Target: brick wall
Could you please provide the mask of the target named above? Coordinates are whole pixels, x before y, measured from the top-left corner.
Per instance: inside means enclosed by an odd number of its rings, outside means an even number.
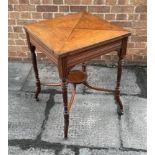
[[[147,11],[146,0],[9,0],[8,13],[9,23],[8,28],[9,33],[8,34],[8,40],[9,60],[25,60],[30,59],[30,52],[28,51],[25,33],[24,32],[23,25],[27,23],[38,21],[40,20],[58,16],[63,15],[74,12],[84,11],[88,11],[103,18],[107,19],[107,20],[124,27],[131,31],[132,35],[129,39],[128,48],[128,54],[126,58],[127,62],[139,62],[146,63],[146,40],[147,42],[146,33],[146,25]],[[101,56],[103,57],[97,58],[103,61],[116,60],[116,53],[114,52],[109,55]],[[48,59],[44,55],[38,51],[38,58],[42,60]]]

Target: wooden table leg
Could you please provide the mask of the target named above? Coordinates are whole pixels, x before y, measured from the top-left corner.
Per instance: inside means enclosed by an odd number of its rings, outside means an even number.
[[[41,85],[39,77],[37,63],[35,51],[36,47],[31,44],[29,35],[27,31],[25,29],[26,35],[28,46],[31,52],[32,62],[35,76],[36,80],[36,85],[37,89],[36,90],[35,97],[36,101],[39,101],[38,96],[41,91]]]
[[[119,115],[122,115],[124,110],[122,102],[120,98],[120,84],[122,72],[122,65],[124,60],[125,54],[126,56],[127,42],[127,38],[125,38],[122,42],[122,48],[121,48],[119,52],[118,50],[118,56],[119,58],[118,63],[117,78],[117,82],[115,92],[115,97],[116,101],[118,104],[118,110],[117,110]]]
[[[36,90],[35,97],[36,101],[40,101],[39,100],[38,96],[41,91],[41,85],[39,77],[37,63],[35,51],[35,47],[31,45],[30,51],[31,49],[32,62],[35,75],[36,81],[36,85],[37,89]]]
[[[68,138],[68,134],[69,120],[68,104],[68,99],[67,88],[67,84],[65,80],[63,80],[62,83],[62,93],[63,97],[64,109],[64,138],[67,139]]]
[[[82,71],[85,72],[86,72],[86,63],[82,63]]]
[[[123,59],[119,56],[118,64],[117,77],[117,82],[115,92],[115,96],[116,102],[117,102],[119,107],[118,108],[118,114],[121,115],[123,114],[123,105],[120,99],[120,84],[122,72],[122,65]]]

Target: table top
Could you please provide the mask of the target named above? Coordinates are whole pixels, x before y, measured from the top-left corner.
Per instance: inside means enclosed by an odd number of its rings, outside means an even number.
[[[78,49],[80,49],[109,41],[114,39],[121,38],[125,37],[130,35],[130,32],[121,27],[115,25],[97,16],[95,16],[87,12],[81,12],[79,13],[69,14],[65,16],[55,17],[57,18],[45,20],[34,23],[28,24],[25,26],[26,30],[34,36],[50,49],[57,55],[61,55],[72,52]]]

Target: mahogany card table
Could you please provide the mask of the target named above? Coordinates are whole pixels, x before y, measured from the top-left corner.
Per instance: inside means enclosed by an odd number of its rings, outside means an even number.
[[[64,111],[64,138],[68,138],[69,116],[69,112],[75,96],[76,92],[76,85],[81,83],[90,88],[101,91],[105,91],[114,93],[115,99],[117,103],[118,110],[118,114],[123,114],[123,105],[120,99],[120,85],[122,70],[122,65],[124,57],[126,56],[127,42],[130,32],[121,27],[115,25],[99,17],[93,15],[87,12],[79,12],[81,13],[76,13],[45,20],[34,23],[28,24],[25,27],[26,34],[29,48],[31,52],[33,65],[36,81],[36,87],[37,87],[35,95],[36,100],[39,101],[38,96],[41,91],[41,84],[39,77],[35,50],[36,48],[43,53],[53,62],[57,65],[59,74],[59,78],[61,79],[61,83],[51,83],[45,85],[52,86],[62,86],[62,92]],[[116,85],[115,90],[112,90],[104,88],[98,88],[90,85],[87,81],[87,75],[86,66],[85,62],[95,58],[108,53],[116,51],[118,56],[118,64]],[[73,88],[72,95],[68,102],[68,98],[67,87],[68,83],[73,84]],[[73,67],[78,64],[82,64],[81,70],[73,70]]]

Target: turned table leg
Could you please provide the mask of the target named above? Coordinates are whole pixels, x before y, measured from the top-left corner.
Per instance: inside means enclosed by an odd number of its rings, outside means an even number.
[[[120,99],[120,84],[122,72],[122,68],[123,58],[119,55],[118,65],[117,74],[117,82],[115,92],[115,98],[117,103],[119,107],[118,108],[118,114],[122,115],[123,113],[123,105]]]
[[[38,96],[41,91],[41,86],[39,77],[37,63],[35,51],[35,46],[33,46],[31,45],[30,51],[31,49],[32,62],[35,75],[36,81],[36,85],[37,89],[36,90],[35,97],[36,101],[40,101],[39,100]]]
[[[64,109],[64,137],[65,139],[68,138],[68,134],[69,120],[68,104],[68,100],[67,89],[67,84],[65,80],[63,80],[62,83],[62,93],[63,97]]]
[[[118,104],[118,114],[121,115],[122,115],[124,110],[122,102],[120,98],[120,84],[122,72],[122,65],[124,60],[125,54],[126,56],[127,44],[127,39],[129,38],[124,38],[122,41],[122,47],[118,52],[118,56],[119,58],[118,63],[117,78],[117,82],[115,90],[115,97],[116,101]]]
[[[36,50],[35,46],[34,46],[31,44],[29,35],[27,31],[25,29],[26,35],[28,46],[31,52],[32,61],[35,77],[36,81],[36,85],[37,89],[36,90],[35,97],[36,101],[39,101],[38,96],[41,91],[41,85],[38,72],[37,63],[35,51],[35,48]]]
[[[86,63],[82,63],[82,71],[85,72],[86,72]]]

